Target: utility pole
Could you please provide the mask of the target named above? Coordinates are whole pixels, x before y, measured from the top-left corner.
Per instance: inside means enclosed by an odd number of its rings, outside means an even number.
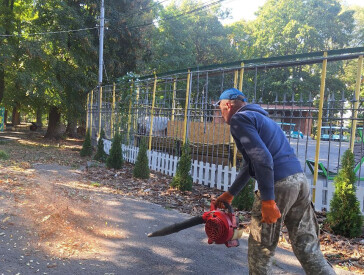
[[[103,53],[104,35],[104,28],[105,18],[104,14],[105,14],[104,4],[104,0],[101,0],[100,18],[100,22],[99,43],[99,70],[98,79],[99,87],[101,87],[103,78]]]

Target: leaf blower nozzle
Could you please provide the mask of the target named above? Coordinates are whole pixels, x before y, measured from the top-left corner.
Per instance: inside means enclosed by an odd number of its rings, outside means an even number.
[[[149,237],[154,237],[163,236],[178,232],[184,229],[186,229],[205,222],[201,216],[197,216],[185,221],[184,221],[180,223],[176,223],[172,225],[166,227],[160,230],[154,232],[147,235]]]

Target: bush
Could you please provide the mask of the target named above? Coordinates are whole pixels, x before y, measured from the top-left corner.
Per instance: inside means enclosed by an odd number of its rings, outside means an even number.
[[[149,162],[147,154],[147,146],[144,138],[142,138],[140,144],[140,146],[138,154],[135,165],[133,171],[133,176],[137,178],[146,179],[148,179],[150,176]]]
[[[5,160],[7,160],[9,157],[9,155],[4,151],[0,150],[0,159]]]
[[[114,137],[110,151],[106,161],[106,166],[109,168],[119,169],[122,167],[123,163],[123,159],[121,145],[121,137],[119,133],[116,133],[115,137]]]
[[[254,179],[250,179],[246,185],[237,196],[235,196],[232,202],[232,206],[238,209],[239,210],[243,210],[248,211],[252,210],[254,199],[255,180]]]
[[[337,175],[334,179],[335,190],[334,195],[330,203],[330,211],[327,215],[327,221],[334,233],[340,235],[347,237],[356,237],[361,235],[362,225],[362,219],[359,202],[356,196],[356,176],[353,170],[354,168],[354,155],[350,150],[346,150],[342,158],[342,167]]]
[[[184,191],[188,191],[192,190],[192,186],[193,180],[190,174],[191,165],[191,161],[190,150],[188,142],[187,142],[183,145],[182,150],[182,155],[177,165],[177,169],[176,174],[173,178],[171,183],[171,187],[176,188],[179,190]]]
[[[107,155],[104,150],[104,144],[103,140],[105,137],[105,133],[103,129],[101,129],[99,140],[98,139],[97,151],[93,159],[101,162],[105,162],[107,158]]]
[[[90,156],[92,155],[93,148],[92,147],[91,140],[91,136],[89,130],[87,130],[84,142],[83,143],[82,150],[81,148],[80,155],[81,157]]]

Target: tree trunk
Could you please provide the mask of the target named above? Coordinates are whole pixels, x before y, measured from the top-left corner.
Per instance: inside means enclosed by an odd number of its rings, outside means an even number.
[[[0,104],[2,101],[4,96],[5,86],[5,75],[4,70],[2,64],[0,64]]]
[[[45,135],[45,138],[54,139],[59,139],[61,138],[63,134],[60,120],[61,116],[60,112],[58,107],[52,106],[50,109],[49,114],[49,118],[47,131]]]
[[[19,112],[20,105],[19,103],[15,103],[14,108],[13,106],[12,117],[12,124],[13,126],[20,125],[20,110]]]
[[[66,133],[68,137],[75,138],[78,136],[77,133],[77,120],[75,119],[69,119],[66,129]]]
[[[86,121],[82,119],[81,121],[81,125],[77,128],[77,133],[79,137],[84,137],[86,133]]]
[[[37,127],[41,128],[43,126],[42,121],[42,112],[41,108],[38,108],[36,112],[36,121]]]
[[[6,109],[5,108],[4,119],[4,126],[7,122],[8,114],[8,110]]]
[[[0,63],[0,104],[2,101],[4,96],[5,90],[5,72],[4,65]],[[14,1],[16,0],[11,0],[9,3],[9,0],[5,0],[4,2],[3,0],[3,6],[6,8],[10,8],[10,12],[13,13],[14,5]],[[5,34],[8,35],[10,34],[8,27],[11,24],[5,24]],[[2,43],[1,41],[0,43]]]

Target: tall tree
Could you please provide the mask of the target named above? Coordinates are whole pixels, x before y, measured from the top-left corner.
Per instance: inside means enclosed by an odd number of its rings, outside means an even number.
[[[15,26],[14,4],[15,0],[2,0],[0,3],[0,34],[11,35]],[[10,44],[11,38],[2,37],[0,40],[0,49],[2,53],[0,60],[0,104],[3,98],[5,90],[5,76],[6,64],[9,63],[8,56]]]
[[[348,45],[350,40],[350,35],[353,29],[353,11],[343,11],[340,3],[336,0],[309,0],[305,1],[283,0],[268,0],[265,4],[258,12],[258,16],[254,23],[254,34],[255,42],[254,47],[257,53],[260,57],[285,55],[331,49],[336,48],[341,48]]]
[[[344,11],[337,0],[307,0],[303,1],[285,0],[268,0],[257,13],[257,18],[250,22],[239,22],[228,27],[233,42],[244,59],[289,55],[340,48],[350,45],[353,28],[353,12],[349,10]],[[255,82],[258,83],[259,92],[253,92],[260,95],[256,98],[262,97],[263,101],[273,101],[277,93],[281,101],[286,93],[287,100],[294,96],[294,100],[300,100],[300,93],[303,93],[303,101],[307,101],[310,91],[313,97],[319,92],[320,82],[320,65],[312,65],[310,66],[293,66],[289,68],[262,70],[258,71],[257,82],[254,75],[247,79],[246,88],[250,91],[255,90]],[[326,84],[327,88],[326,95],[334,93],[336,98],[341,98],[341,92],[345,91],[348,95],[348,90],[344,83],[338,79],[342,69],[342,61],[328,67],[327,79]]]
[[[17,101],[8,100],[4,102],[3,101],[5,97],[11,98],[11,94],[19,95],[19,90],[25,91],[21,83],[17,81],[18,75],[18,71],[23,69],[23,62],[27,46],[19,36],[24,32],[28,31],[30,23],[33,18],[32,9],[33,11],[33,0],[27,0],[22,1],[14,0],[2,0],[0,3],[0,32],[3,36],[0,39],[0,102],[8,108],[14,108],[13,113],[18,115],[18,110],[21,105],[21,98],[18,97]]]
[[[64,114],[67,120],[72,122],[80,116],[79,111],[85,103],[85,90],[96,84],[96,73],[97,51],[95,46],[97,42],[97,34],[95,29],[90,31],[71,31],[63,33],[50,34],[40,37],[41,41],[40,46],[44,54],[42,62],[42,65],[37,72],[37,76],[48,85],[42,85],[44,89],[37,89],[38,97],[44,100],[43,104],[49,111],[49,125],[47,130],[46,137],[53,138],[58,138],[64,134],[60,131],[61,119],[61,114]],[[92,8],[85,5],[80,1],[38,0],[36,7],[38,17],[35,21],[35,27],[38,32],[56,32],[60,30],[75,30],[94,27],[97,20],[88,12]]]
[[[355,25],[355,26],[353,34],[353,38],[351,42],[351,45],[355,47],[360,46],[362,46],[364,43],[364,7],[354,6],[350,8],[350,9],[354,11],[354,16],[353,14]]]
[[[227,34],[219,20],[220,10],[219,6],[207,9],[202,1],[192,0],[185,0],[180,3],[173,1],[166,8],[161,10],[156,31],[151,39],[153,42],[153,57],[150,65],[150,69],[156,68],[160,72],[187,68],[195,66],[229,62],[237,58],[237,54],[231,46],[226,34]]]
[[[50,95],[47,102],[56,118],[62,118],[58,114],[64,114],[67,120],[69,133],[74,133],[74,128],[81,115],[85,105],[85,93],[97,85],[98,59],[98,35],[97,30],[86,32],[71,32],[47,37],[42,45],[43,51],[48,54],[45,62],[53,67],[54,78],[48,78],[52,86],[44,91]],[[129,30],[130,25],[136,24],[146,16],[150,16],[148,11],[141,16],[135,11],[143,10],[151,1],[147,0],[129,1],[114,1],[107,2],[105,15],[108,27],[105,34],[104,59],[105,79],[104,83],[111,81],[130,70],[134,70],[141,51],[141,36],[138,29]],[[91,28],[96,26],[96,16],[99,10],[99,1],[80,1],[40,0],[37,4],[37,10],[39,15],[38,26],[49,31],[80,29],[87,27]],[[46,136],[52,137],[56,134],[49,131],[55,127],[49,127]]]
[[[138,71],[138,65],[140,66],[146,61],[150,60],[150,44],[147,37],[154,27],[153,21],[158,5],[151,0],[140,0],[130,1],[110,0],[105,10],[105,17],[107,20],[107,29],[105,33],[104,49],[105,81],[111,83],[115,81],[120,77],[131,71]]]

